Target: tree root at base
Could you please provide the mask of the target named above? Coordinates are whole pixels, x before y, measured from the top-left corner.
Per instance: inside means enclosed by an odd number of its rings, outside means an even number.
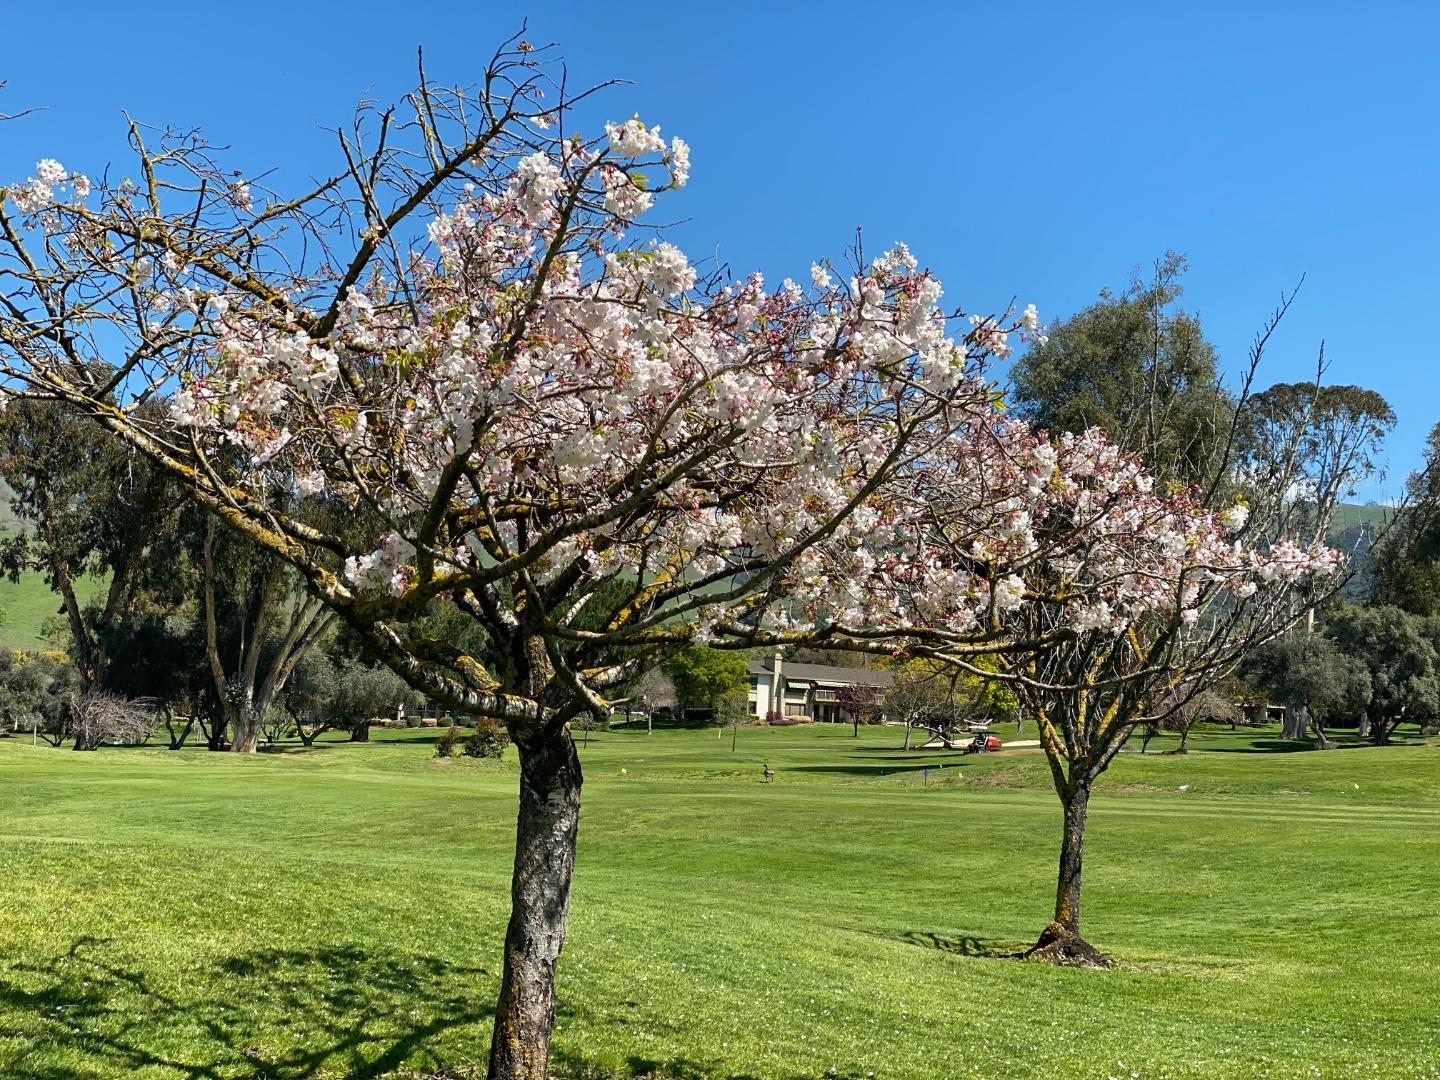
[[[1058,965],[1098,969],[1109,969],[1115,966],[1114,961],[1084,940],[1080,935],[1052,921],[1044,930],[1034,946],[1020,955],[1023,959],[1038,960]]]

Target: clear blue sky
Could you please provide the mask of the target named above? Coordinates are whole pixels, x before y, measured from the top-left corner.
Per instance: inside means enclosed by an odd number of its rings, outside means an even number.
[[[1399,411],[1388,482],[1361,495],[1396,492],[1440,410],[1429,325],[1440,301],[1440,142],[1434,128],[1440,100],[1440,9],[1419,3],[1153,4],[624,3],[290,3],[109,5],[74,0],[62,6],[22,5],[7,13],[0,111],[44,104],[48,112],[0,128],[0,176],[23,180],[43,155],[90,174],[123,157],[121,109],[147,122],[203,125],[214,141],[232,143],[248,165],[318,173],[333,163],[325,126],[343,122],[361,93],[393,98],[410,86],[418,44],[436,81],[469,82],[498,42],[528,16],[532,41],[558,41],[578,82],[621,76],[634,83],[610,92],[609,116],[635,113],[692,143],[695,179],[666,209],[688,218],[676,238],[695,258],[715,252],[737,269],[801,278],[817,255],[839,256],[859,225],[873,248],[901,238],[946,281],[948,299],[975,311],[1034,301],[1047,319],[1069,313],[1170,247],[1192,260],[1186,298],[1232,371],[1282,292],[1309,277],[1269,356],[1264,383],[1308,377],[1321,338],[1327,339],[1332,382],[1355,382],[1381,391]]]

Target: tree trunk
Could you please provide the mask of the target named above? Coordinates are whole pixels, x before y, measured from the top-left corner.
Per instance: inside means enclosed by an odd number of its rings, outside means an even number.
[[[501,990],[496,1010],[488,1080],[544,1080],[548,1075],[547,1060],[555,1010],[554,980],[556,964],[564,942],[578,829],[582,776],[580,762],[569,734],[564,732],[518,743],[521,767],[520,797],[512,887],[512,911],[506,934]]]
[[[1111,967],[1114,963],[1083,939],[1080,928],[1082,867],[1089,792],[1088,781],[1070,783],[1061,794],[1064,818],[1054,919],[1045,929],[1036,944],[1024,955],[1062,965],[1092,967]]]
[[[1088,786],[1077,784],[1063,801],[1064,818],[1054,921],[1068,931],[1079,935],[1084,836],[1088,811]]]
[[[905,737],[902,750],[908,750],[910,747],[911,736],[913,728],[913,724],[907,720],[905,724]]]
[[[241,753],[256,753],[260,726],[258,714],[248,708],[242,707],[235,710],[233,721],[234,738],[230,747],[230,752]]]
[[[350,737],[348,741],[352,743],[368,743],[370,740],[370,720],[363,720],[355,723],[351,730]]]
[[[203,717],[199,720],[207,745],[207,750],[214,752],[222,752],[228,748],[225,740],[226,732],[226,722],[222,712],[221,716],[213,717],[208,723]]]
[[[184,726],[177,735],[173,723],[173,718],[167,714],[166,725],[169,736],[169,750],[177,751],[183,748],[195,724],[194,716],[187,717]]]

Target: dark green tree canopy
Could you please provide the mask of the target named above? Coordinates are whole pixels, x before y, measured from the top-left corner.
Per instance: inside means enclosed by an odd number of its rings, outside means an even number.
[[[1356,657],[1348,655],[1328,636],[1302,631],[1293,632],[1267,644],[1247,658],[1241,670],[1246,681],[1266,691],[1271,698],[1290,707],[1305,706],[1319,720],[1357,713],[1369,704],[1372,695],[1369,667]]]
[[[1430,622],[1390,605],[1347,605],[1332,615],[1325,632],[1343,652],[1363,662],[1369,670],[1371,682],[1370,712],[1383,731],[1406,719],[1430,718],[1440,713],[1440,667]]]
[[[1119,296],[1105,289],[1096,302],[1050,328],[1047,340],[1035,344],[1017,361],[1011,373],[1013,405],[1021,416],[1047,430],[1077,432],[1098,425],[1128,449],[1140,451],[1161,479],[1201,485],[1212,480],[1234,419],[1233,401],[1220,384],[1215,350],[1204,338],[1199,319],[1178,307],[1187,263],[1182,255],[1170,252],[1156,262],[1150,281],[1137,276]]]
[[[1399,517],[1371,552],[1371,585],[1373,598],[1379,602],[1394,605],[1421,616],[1440,616],[1440,423],[1428,435],[1423,468],[1408,477],[1406,504]]]
[[[0,422],[0,474],[13,488],[12,508],[31,528],[0,543],[0,567],[14,579],[22,570],[39,569],[61,598],[83,682],[90,688],[102,685],[109,660],[107,646],[116,628],[136,611],[141,597],[154,591],[169,594],[177,577],[171,569],[180,557],[176,526],[180,496],[172,480],[119,440],[63,405],[36,401],[15,402]],[[76,595],[75,581],[88,574],[108,577],[108,586],[95,610],[86,614]]]
[[[748,664],[743,655],[735,652],[693,645],[679,653],[665,664],[665,671],[673,681],[678,697],[684,703],[703,702],[712,707],[722,699],[743,693],[748,684]]]

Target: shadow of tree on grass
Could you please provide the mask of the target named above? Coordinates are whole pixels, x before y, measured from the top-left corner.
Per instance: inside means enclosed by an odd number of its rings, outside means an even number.
[[[971,934],[910,929],[887,932],[851,927],[854,932],[948,953],[957,956],[1005,959],[1012,959],[1021,951],[1029,947],[1030,942],[984,937]]]
[[[107,939],[87,935],[47,961],[18,963],[0,969],[0,1011],[21,1023],[7,1035],[22,1048],[0,1054],[0,1074],[54,1080],[82,1075],[127,1076],[144,1069],[150,1075],[202,1080],[233,1078],[292,1080],[323,1074],[357,1078],[383,1076],[407,1064],[416,1076],[460,1075],[435,1056],[434,1042],[452,1027],[474,1027],[469,1045],[487,1046],[494,983],[485,968],[458,966],[436,958],[379,956],[353,945],[292,949],[261,949],[223,959],[186,982],[183,989],[160,989],[155,979],[107,958]]]
[[[617,1070],[597,1065],[578,1055],[557,1050],[552,1052],[551,1067],[553,1080],[651,1080],[758,1080],[752,1073],[729,1073],[721,1066],[709,1065],[686,1058],[654,1058],[634,1054],[627,1058],[623,1069]]]
[[[921,772],[926,766],[922,765],[902,764],[891,766],[874,766],[862,765],[840,766],[815,766],[809,765],[791,766],[785,771],[797,773],[849,775],[853,776],[876,777],[891,775],[901,775]],[[938,767],[929,766],[938,773]]]
[[[1201,748],[1207,753],[1240,754],[1280,754],[1312,751],[1316,748],[1312,743],[1305,741],[1274,739],[1256,739],[1242,746],[1208,746]]]

